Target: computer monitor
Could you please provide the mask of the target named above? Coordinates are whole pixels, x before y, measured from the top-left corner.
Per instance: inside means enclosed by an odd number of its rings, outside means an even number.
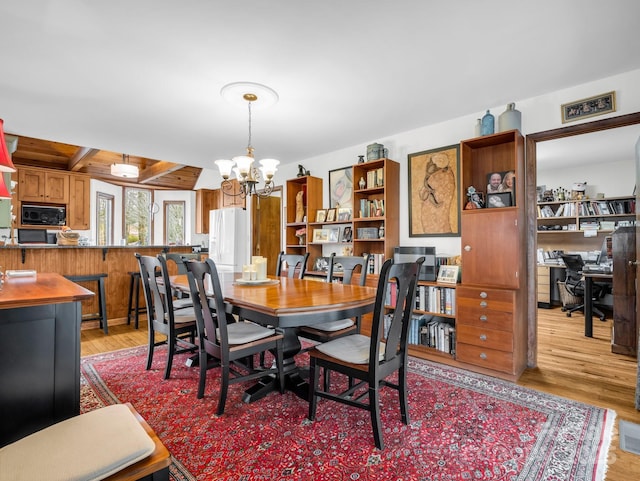
[[[605,236],[602,243],[601,249],[598,260],[598,264],[608,264],[611,259],[612,236]]]

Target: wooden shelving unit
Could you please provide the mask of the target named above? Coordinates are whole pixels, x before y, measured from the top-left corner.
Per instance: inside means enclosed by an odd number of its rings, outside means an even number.
[[[309,249],[309,245],[312,241],[312,231],[309,225],[310,220],[315,220],[315,215],[317,210],[322,208],[322,197],[323,179],[310,176],[304,176],[291,179],[286,181],[286,188],[287,202],[285,232],[285,251],[290,254],[304,254]],[[296,200],[299,192],[302,192],[304,212],[304,216],[302,222],[296,222]],[[306,234],[303,242],[296,236],[296,232],[303,228],[306,229]],[[314,260],[310,257],[308,270],[312,267]]]

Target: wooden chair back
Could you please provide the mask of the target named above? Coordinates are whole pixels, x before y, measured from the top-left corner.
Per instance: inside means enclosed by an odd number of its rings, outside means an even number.
[[[287,267],[287,277],[294,278],[297,270],[298,274],[298,278],[302,279],[306,272],[307,262],[309,255],[308,251],[305,255],[289,254],[281,252],[278,257],[276,268],[276,276],[282,276],[283,265],[286,261]]]

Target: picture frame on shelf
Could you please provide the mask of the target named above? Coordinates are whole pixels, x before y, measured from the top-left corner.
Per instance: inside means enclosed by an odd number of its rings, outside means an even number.
[[[508,207],[512,206],[512,192],[499,192],[497,193],[487,194],[486,208],[499,208]]]
[[[611,91],[606,93],[567,103],[561,105],[561,113],[562,123],[566,123],[586,118],[602,115],[616,111],[616,100],[615,91]]]
[[[328,171],[329,195],[329,208],[346,207],[352,208],[353,178],[352,167],[350,166]]]
[[[339,227],[336,227],[332,228],[326,229],[328,232],[328,238],[327,242],[334,243],[335,243],[339,242],[340,236],[340,229]]]
[[[460,236],[460,186],[459,182],[460,160],[460,144],[455,144],[439,148],[408,154],[409,188],[409,237],[445,236],[450,237]]]
[[[327,215],[327,210],[325,209],[318,209],[316,212],[316,222],[325,222]]]
[[[336,208],[329,208],[327,211],[326,218],[326,222],[334,222],[336,219]]]
[[[340,242],[352,242],[352,234],[353,236],[352,227],[350,226],[345,226],[342,230]]]
[[[340,221],[350,221],[352,216],[352,209],[349,207],[341,207],[337,208],[337,220]]]
[[[487,173],[486,178],[487,183],[486,190],[487,194],[490,194],[502,192],[512,192],[515,188],[515,172],[512,170],[508,171],[498,171]]]
[[[314,229],[313,232],[313,243],[324,243],[328,242],[329,236],[329,230],[327,229]]]
[[[314,271],[327,272],[329,267],[330,258],[321,256],[317,257],[314,263],[313,269]]]
[[[458,280],[459,270],[459,266],[455,265],[441,265],[438,272],[437,282],[440,283],[452,284],[456,284]]]

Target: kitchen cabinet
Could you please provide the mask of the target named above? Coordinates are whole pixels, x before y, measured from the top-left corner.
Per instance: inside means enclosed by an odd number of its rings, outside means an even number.
[[[219,209],[219,202],[220,190],[202,189],[196,190],[196,233],[201,234],[209,234],[209,210]]]
[[[240,193],[240,184],[237,179],[231,179],[231,188],[227,189],[222,187],[219,191],[220,208],[232,208],[239,207],[244,209],[246,206],[246,198],[239,195]]]
[[[69,201],[69,173],[50,171],[39,169],[24,168],[19,170],[18,182],[19,182],[18,196],[19,201],[24,202],[52,203],[53,204],[67,204]]]
[[[67,211],[67,224],[71,229],[80,230],[90,230],[90,208],[91,204],[90,193],[90,177],[86,175],[71,174],[69,177],[69,201]]]

